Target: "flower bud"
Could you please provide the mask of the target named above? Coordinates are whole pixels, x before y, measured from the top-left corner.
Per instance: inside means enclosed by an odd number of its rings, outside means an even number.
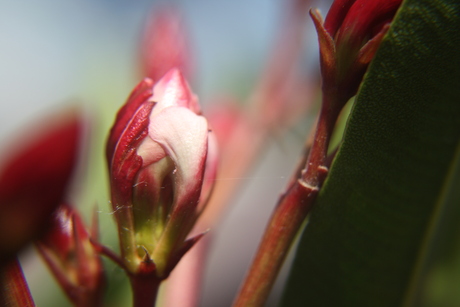
[[[43,232],[48,220],[53,212],[63,200],[75,166],[79,151],[82,126],[82,118],[73,114],[62,114],[32,127],[25,133],[16,137],[14,145],[5,148],[21,147],[4,165],[0,173],[0,259],[16,252],[25,244],[34,239]]]
[[[323,25],[318,11],[312,10],[310,13],[315,24],[319,39],[321,62],[321,68],[323,79],[323,91],[335,91],[343,103],[355,95],[361,82],[368,65],[374,56],[402,0],[335,0],[331,7]]]
[[[182,71],[185,76],[190,76],[192,68],[192,58],[190,51],[189,43],[185,27],[184,28],[182,17],[178,9],[173,6],[165,6],[163,7],[158,7],[149,17],[144,31],[141,49],[141,68],[143,75],[152,79],[155,83],[172,68],[176,67]]]
[[[87,231],[80,216],[74,209],[67,205],[61,205],[53,215],[47,235],[37,242],[37,248],[61,286],[71,301],[77,306],[99,306],[102,301],[104,279],[102,263],[99,254],[93,246],[90,240],[90,236]]]
[[[217,163],[214,137],[210,134],[207,121],[200,113],[197,97],[193,94],[179,70],[173,69],[154,85],[152,79],[145,79],[136,88],[118,114],[107,144],[107,156],[110,173],[112,205],[119,229],[121,252],[127,268],[133,274],[137,272],[143,263],[152,262],[159,278],[165,278],[173,267],[190,246],[185,241],[201,211],[210,193]]]

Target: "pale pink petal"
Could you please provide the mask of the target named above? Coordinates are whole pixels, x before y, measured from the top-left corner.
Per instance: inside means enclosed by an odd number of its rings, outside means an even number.
[[[201,112],[196,95],[194,95],[182,74],[177,68],[173,68],[153,87],[153,95],[151,100],[157,102],[151,116],[153,116],[157,114],[167,107],[176,106],[188,108],[198,115]]]
[[[151,139],[157,142],[161,145],[168,156],[172,159],[176,166],[175,175],[176,181],[175,200],[176,204],[182,204],[187,196],[199,198],[203,178],[207,152],[208,127],[206,119],[185,108],[179,107],[170,107],[164,109],[151,119],[149,127],[149,135]],[[185,202],[195,207],[193,198]]]
[[[200,200],[197,210],[198,214],[200,214],[206,205],[213,189],[217,173],[219,158],[218,142],[215,134],[212,130],[208,135],[208,149],[205,170],[204,178],[203,183]]]
[[[143,167],[147,166],[160,160],[167,156],[163,148],[157,142],[153,141],[150,137],[146,137],[142,142],[138,148],[136,154],[137,152],[137,155],[141,156],[143,160]]]
[[[141,53],[141,63],[144,76],[148,76],[156,82],[174,67],[179,67],[186,77],[190,77],[193,69],[193,66],[186,26],[178,8],[172,5],[156,7],[149,18],[144,32]]]

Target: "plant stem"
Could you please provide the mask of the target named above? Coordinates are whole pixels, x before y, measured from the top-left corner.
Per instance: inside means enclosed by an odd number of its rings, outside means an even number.
[[[141,262],[138,264],[136,272],[134,273],[127,272],[129,276],[132,290],[133,302],[133,307],[151,307],[155,306],[158,290],[163,278],[157,276],[156,266],[150,256],[146,251],[145,255]]]
[[[305,183],[314,187],[319,187],[323,183],[328,171],[326,164],[328,147],[336,120],[340,111],[336,107],[337,105],[325,97],[323,101],[314,139],[305,168],[301,177]]]
[[[336,104],[327,97],[323,97],[323,101],[312,146],[304,169],[301,173],[301,177],[291,183],[286,193],[282,195],[273,213],[247,277],[239,294],[233,306],[238,307],[252,307],[263,306],[267,298],[292,243],[304,220],[309,213],[328,171],[326,167],[328,146],[337,117],[340,111]]]
[[[155,274],[153,271],[152,274],[145,274],[132,275],[130,279],[132,289],[133,301],[133,307],[151,307],[155,306],[155,302],[156,300],[159,287],[161,281]]]
[[[35,305],[20,265],[19,261],[15,258],[6,263],[2,262],[0,266],[0,306],[21,307],[34,307]]]
[[[248,275],[242,289],[235,302],[233,307],[262,306],[266,300],[280,268],[292,242],[307,213],[317,194],[318,190],[304,185],[297,180],[281,199],[274,211]]]

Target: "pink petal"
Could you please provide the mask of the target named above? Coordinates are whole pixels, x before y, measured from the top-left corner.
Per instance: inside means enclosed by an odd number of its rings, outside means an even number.
[[[219,162],[219,156],[218,143],[216,135],[213,131],[208,134],[208,149],[205,170],[200,200],[197,210],[198,214],[200,214],[206,205],[209,199],[213,189],[217,174],[217,170]]]
[[[140,145],[137,150],[137,155],[139,155],[143,160],[143,167],[147,166],[156,162],[166,157],[166,154],[164,150],[158,143],[154,141],[149,137],[148,137],[144,139]]]
[[[153,96],[151,100],[157,103],[152,115],[158,114],[162,110],[167,107],[176,106],[188,108],[197,114],[201,113],[197,97],[192,92],[188,84],[180,71],[176,68],[169,71],[153,88]]]
[[[149,137],[160,144],[176,166],[175,173],[176,182],[175,197],[175,203],[180,205],[186,203],[195,207],[201,191],[201,186],[203,178],[207,152],[208,126],[205,118],[197,115],[185,108],[177,107],[170,107],[164,109],[155,116],[151,117],[149,129]],[[193,199],[183,199],[190,196]]]
[[[186,76],[190,76],[190,72],[192,67],[189,44],[182,18],[178,9],[173,6],[164,6],[166,7],[157,8],[151,16],[145,30],[141,52],[142,68],[144,75],[153,79],[155,83],[171,69],[176,67],[183,71]]]

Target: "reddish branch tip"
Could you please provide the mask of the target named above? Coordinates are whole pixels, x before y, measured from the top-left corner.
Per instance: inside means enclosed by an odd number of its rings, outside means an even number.
[[[322,77],[323,75],[323,90],[331,95],[335,95],[340,102],[340,107],[356,93],[369,63],[374,56],[384,35],[388,29],[388,25],[392,20],[403,0],[336,0],[332,5],[323,24],[318,12],[314,11],[311,12],[318,34],[320,47]]]

